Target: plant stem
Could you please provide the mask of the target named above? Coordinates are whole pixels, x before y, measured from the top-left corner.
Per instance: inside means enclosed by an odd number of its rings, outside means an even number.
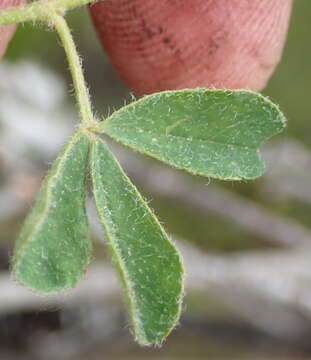
[[[15,24],[24,22],[29,21],[45,21],[49,18],[51,13],[55,12],[59,14],[62,14],[68,10],[80,6],[86,5],[86,4],[95,2],[98,0],[41,0],[27,5],[21,6],[14,8],[0,11],[0,26],[4,25]]]
[[[88,89],[84,78],[83,71],[80,59],[68,25],[65,19],[61,16],[54,13],[50,13],[49,18],[50,22],[54,25],[62,43],[67,57],[72,78],[80,114],[81,121],[83,125],[87,126],[94,125],[95,121],[94,118]]]
[[[59,36],[64,48],[68,61],[70,70],[73,80],[74,87],[81,120],[82,124],[87,127],[94,125],[95,121],[93,116],[91,103],[89,94],[84,77],[81,62],[69,28],[63,16],[66,10],[70,9],[97,1],[95,0],[40,0],[34,3],[14,8],[8,10],[0,11],[0,26],[29,21],[42,21],[53,24]]]

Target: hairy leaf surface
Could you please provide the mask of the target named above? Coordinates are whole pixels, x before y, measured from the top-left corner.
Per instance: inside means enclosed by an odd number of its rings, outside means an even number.
[[[180,257],[178,252],[141,196],[125,174],[112,154],[101,140],[97,138],[92,145],[91,158],[91,167],[95,200],[100,219],[105,231],[114,259],[122,278],[128,298],[133,326],[136,339],[140,344],[160,343],[177,323],[180,313],[183,288],[183,269]]]
[[[186,170],[194,174],[222,179],[251,179],[260,176],[265,171],[265,166],[258,149],[263,142],[283,129],[285,125],[284,117],[277,107],[268,100],[260,95],[252,92],[241,90],[234,91],[226,90],[218,90],[198,89],[190,90],[168,91],[147,96],[122,108],[114,113],[100,125],[99,131],[132,148],[177,168]]]
[[[74,287],[83,274],[83,271],[90,261],[91,253],[91,243],[89,237],[88,225],[85,208],[86,178],[86,172],[89,144],[88,137],[78,132],[66,147],[53,165],[44,181],[34,206],[25,223],[16,245],[13,261],[13,271],[18,281],[34,291],[46,293],[62,291]]]

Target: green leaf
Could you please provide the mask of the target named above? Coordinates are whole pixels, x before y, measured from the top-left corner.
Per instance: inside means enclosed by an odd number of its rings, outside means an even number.
[[[226,90],[217,90],[197,89],[194,90],[168,91],[147,96],[117,111],[101,124],[98,131],[107,134],[116,140],[132,148],[177,168],[186,170],[194,174],[222,179],[230,179],[235,180],[256,178],[264,172],[265,166],[258,149],[265,140],[280,132],[285,127],[285,118],[276,106],[268,100],[260,95],[252,92],[241,90],[234,91]]]
[[[180,255],[137,190],[122,170],[117,161],[103,142],[99,138],[93,142],[91,153],[91,167],[95,200],[100,219],[105,231],[115,262],[123,281],[130,308],[131,318],[136,339],[141,344],[159,343],[166,338],[179,319],[183,290],[183,268]]]
[[[83,274],[85,268],[89,263],[91,255],[91,243],[89,237],[88,225],[85,208],[86,182],[86,173],[89,144],[88,137],[78,132],[71,140],[53,165],[45,179],[33,208],[25,223],[16,245],[13,261],[13,271],[18,281],[33,291],[46,293],[57,292],[74,287]]]

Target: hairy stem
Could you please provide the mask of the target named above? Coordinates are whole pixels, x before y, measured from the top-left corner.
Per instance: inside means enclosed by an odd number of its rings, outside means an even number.
[[[83,71],[79,55],[78,56],[77,50],[67,23],[63,17],[54,13],[49,13],[49,20],[54,26],[59,36],[64,48],[68,61],[70,70],[72,77],[81,119],[83,125],[89,126],[95,123],[88,89],[84,78]]]
[[[41,0],[30,4],[6,10],[0,11],[0,26],[4,25],[15,24],[30,21],[45,21],[49,18],[51,13],[55,12],[59,14],[63,14],[68,10],[91,3],[98,1],[96,0]]]

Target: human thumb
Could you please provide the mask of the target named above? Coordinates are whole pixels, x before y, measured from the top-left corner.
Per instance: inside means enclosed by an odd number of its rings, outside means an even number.
[[[292,4],[292,0],[145,0],[107,0],[90,6],[93,19],[102,44],[118,72],[132,90],[140,95],[169,89],[204,87],[227,88],[246,88],[260,91],[266,84],[280,59],[286,37]]]

